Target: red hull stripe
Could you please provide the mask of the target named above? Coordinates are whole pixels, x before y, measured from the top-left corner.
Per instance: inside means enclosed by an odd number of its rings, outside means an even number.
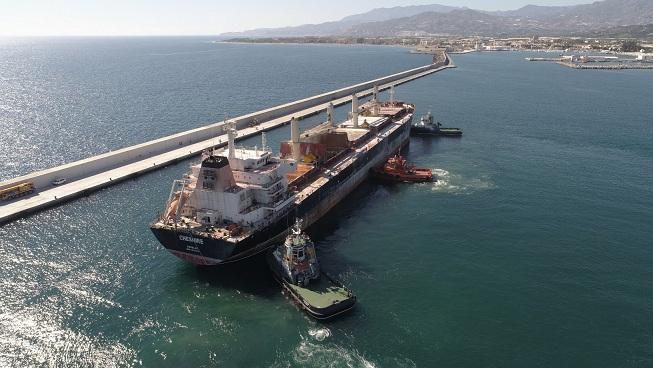
[[[173,254],[179,258],[190,263],[197,265],[216,265],[222,262],[221,260],[197,255],[190,254],[173,250],[168,250]]]

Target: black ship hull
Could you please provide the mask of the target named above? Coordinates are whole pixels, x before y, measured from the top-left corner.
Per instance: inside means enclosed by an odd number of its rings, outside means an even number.
[[[294,221],[294,215],[289,214],[270,226],[235,244],[224,240],[198,235],[182,227],[174,229],[151,227],[152,231],[161,244],[174,255],[186,261],[197,265],[208,266],[238,261],[258,254],[270,248],[283,239],[289,227]]]
[[[321,187],[292,208],[284,215],[272,224],[235,243],[225,240],[199,234],[182,226],[174,227],[162,227],[152,224],[150,228],[161,244],[173,254],[183,260],[197,265],[208,266],[234,262],[253,256],[267,250],[282,240],[287,234],[288,229],[295,221],[295,217],[302,217],[308,227],[324,215],[357,187],[361,182],[367,178],[371,167],[379,165],[408,142],[412,116],[403,124],[384,139],[384,144],[378,144],[358,158],[354,164],[341,171]]]
[[[411,135],[427,135],[432,136],[455,137],[462,137],[462,131],[457,128],[437,128],[421,127],[411,126]]]

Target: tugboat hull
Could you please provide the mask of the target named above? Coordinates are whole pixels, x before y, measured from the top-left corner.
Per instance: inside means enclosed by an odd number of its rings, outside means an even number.
[[[347,312],[355,306],[356,298],[350,290],[340,283],[327,275],[323,272],[318,280],[312,281],[318,283],[307,287],[303,287],[293,284],[284,276],[282,268],[275,258],[272,251],[267,252],[267,260],[273,275],[275,279],[295,302],[300,307],[309,315],[314,318],[320,320],[327,320]]]
[[[436,129],[417,127],[413,126],[411,129],[411,135],[427,135],[431,136],[454,137],[461,137],[463,133],[461,129],[455,128],[442,128]]]
[[[427,168],[417,168],[409,164],[408,163],[405,158],[398,154],[391,158],[382,166],[373,169],[372,172],[373,176],[379,179],[389,181],[398,182],[413,183],[428,182],[433,181],[433,174],[431,170]]]

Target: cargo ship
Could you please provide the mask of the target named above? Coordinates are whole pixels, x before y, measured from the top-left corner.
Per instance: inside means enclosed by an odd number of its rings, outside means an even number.
[[[191,171],[181,179],[174,182],[163,212],[149,227],[162,245],[177,257],[197,265],[216,265],[241,260],[269,249],[284,238],[296,218],[302,218],[303,229],[309,227],[328,212],[367,178],[372,168],[383,165],[387,159],[408,142],[414,110],[414,106],[408,103],[395,101],[393,92],[389,101],[378,101],[378,90],[375,86],[372,100],[360,106],[356,94],[352,99],[352,111],[348,120],[335,124],[332,103],[327,107],[327,121],[301,133],[297,119],[291,119],[291,139],[281,143],[280,156],[274,156],[267,146],[264,133],[261,148],[235,148],[236,130],[232,126],[227,130],[228,144],[226,149],[205,151],[200,163],[191,166]]]

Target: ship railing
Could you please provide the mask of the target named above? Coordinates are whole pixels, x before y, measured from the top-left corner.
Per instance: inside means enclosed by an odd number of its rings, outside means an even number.
[[[283,185],[279,185],[275,188],[273,188],[269,191],[267,192],[268,196],[275,196],[284,190],[284,186]]]
[[[262,186],[264,188],[268,188],[276,184],[281,182],[283,178],[280,176],[279,175],[276,179],[267,183]]]
[[[346,148],[337,154],[332,157],[328,160],[326,162],[324,166],[328,166],[331,165],[339,160],[347,154],[351,152],[353,150],[350,148]]]
[[[283,193],[277,193],[271,198],[271,202],[267,203],[262,203],[256,202],[240,211],[239,210],[239,214],[243,214],[251,212],[257,210],[261,208],[267,208],[273,210],[277,204],[278,205],[283,199],[284,201]]]
[[[256,210],[264,206],[262,205],[264,204],[257,203],[242,209],[244,210],[239,211],[239,214],[245,214]]]
[[[249,184],[250,187],[257,189],[267,189],[276,184],[282,181],[282,177],[280,176],[273,179],[273,180],[264,184]]]
[[[179,179],[173,181],[168,199],[166,202],[164,210],[161,215],[163,217],[167,213],[171,203],[176,197],[181,198],[182,195],[187,186],[192,182],[188,179]],[[177,197],[177,192],[179,194]]]
[[[225,192],[232,193],[237,193],[244,189],[243,188],[237,185],[235,185],[229,188],[225,189]]]

